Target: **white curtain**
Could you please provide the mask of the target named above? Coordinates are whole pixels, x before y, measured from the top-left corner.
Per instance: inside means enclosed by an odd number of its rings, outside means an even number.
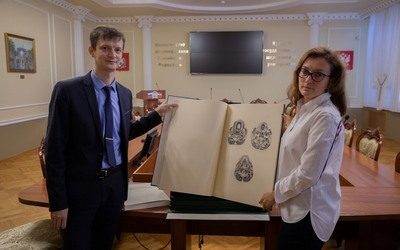
[[[396,4],[388,9],[370,16],[369,25],[367,51],[366,60],[365,83],[364,88],[365,92],[364,99],[364,106],[388,110],[396,112],[400,112],[400,4]]]

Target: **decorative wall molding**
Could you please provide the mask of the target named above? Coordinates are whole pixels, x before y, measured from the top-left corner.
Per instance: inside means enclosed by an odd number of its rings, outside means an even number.
[[[20,105],[12,106],[0,107],[0,111],[3,110],[8,110],[24,108],[29,107],[43,106],[44,105],[48,106],[49,104],[49,102],[44,102],[42,103],[36,103]]]
[[[347,94],[348,102],[348,108],[363,108],[363,93],[362,88],[364,79],[362,75],[360,75],[360,71],[362,66],[362,61],[357,61],[357,66],[353,67],[354,80],[356,87],[354,92],[346,90]],[[329,48],[331,45],[331,40],[332,34],[338,34],[338,31],[343,30],[348,30],[346,31],[352,30],[358,33],[357,37],[357,45],[354,50],[354,58],[360,59],[361,41],[360,37],[361,33],[361,27],[329,27],[328,29],[327,44]]]
[[[308,21],[308,25],[312,26],[313,25],[321,25],[325,19],[326,12],[317,12],[315,13],[307,13]]]
[[[379,12],[395,4],[400,3],[400,0],[383,0],[374,5],[362,11],[360,16],[361,16],[362,19],[366,18],[371,15],[375,13]]]
[[[356,20],[361,19],[361,16],[357,13],[351,12],[347,12],[349,13],[325,13],[324,20]]]
[[[84,21],[87,15],[89,14],[90,10],[81,6],[75,6],[77,7],[72,10],[72,11],[74,18],[79,20]]]
[[[74,15],[75,18],[82,20],[84,20],[90,11],[90,10],[84,7],[71,4],[72,3],[67,2],[64,0],[46,0],[49,2],[66,10],[70,12]]]
[[[231,21],[240,21],[238,22],[247,21],[277,21],[275,20],[291,21],[306,20],[306,15],[302,14],[287,14],[283,15],[273,14],[268,15],[229,15],[219,16],[215,15],[205,16],[160,16],[158,17],[156,16],[152,18],[152,22],[160,23],[164,23],[189,22],[210,22]]]
[[[217,14],[240,13],[247,13],[263,11],[268,11],[291,7],[295,7],[304,4],[308,4],[308,1],[299,0],[269,1],[256,1],[259,3],[250,3],[236,4],[232,6],[223,4],[219,4],[220,1],[213,1],[217,4],[210,3],[210,0],[208,4],[199,4],[193,3],[193,1],[185,3],[181,1],[150,0],[92,0],[95,2],[105,8],[131,7],[150,7],[175,11],[195,13],[213,13]],[[350,0],[341,0],[345,2]],[[328,0],[323,0],[324,2]]]
[[[96,23],[135,23],[136,21],[134,17],[98,17],[90,13],[85,17],[89,20]]]
[[[55,20],[58,19],[66,22],[69,27],[70,36],[70,40],[69,41],[71,46],[70,50],[71,62],[71,73],[70,77],[72,78],[74,75],[74,60],[73,39],[73,25],[71,21],[71,20],[55,14],[53,14],[52,17],[52,25],[53,29],[52,33],[53,45],[53,51],[54,71],[54,77],[55,81],[59,81],[57,73],[57,50],[56,37]],[[52,85],[51,85],[53,88],[54,81],[52,81]]]
[[[73,13],[74,9],[77,6],[70,4],[71,3],[64,1],[66,0],[46,0],[49,2],[66,10],[72,13]]]
[[[129,8],[140,7],[147,7],[175,11],[190,13],[199,13],[213,15],[225,14],[252,13],[281,10],[286,8],[310,5],[313,4],[327,4],[331,3],[335,4],[342,3],[353,3],[361,1],[359,0],[292,0],[270,1],[242,1],[233,5],[229,4],[225,5],[225,1],[206,1],[207,3],[203,4],[199,4],[194,1],[181,1],[159,0],[92,0],[104,8],[118,8],[125,7]]]
[[[27,116],[16,118],[5,120],[0,121],[0,127],[3,126],[11,125],[19,123],[21,123],[34,120],[45,118],[49,115],[47,114],[39,114],[37,115]]]
[[[138,16],[136,20],[138,24],[139,29],[140,28],[145,28],[150,29],[152,26],[153,21],[152,20],[153,17],[151,16],[140,16],[139,18]]]
[[[271,14],[267,15],[219,15],[197,16],[160,16],[146,17],[153,23],[170,23],[193,22],[209,22],[232,21],[240,22],[245,21],[296,21],[307,20],[309,19],[306,14]],[[83,7],[73,5],[63,0],[46,0],[51,3],[60,7],[76,15],[77,12],[85,14],[85,19],[89,20],[96,23],[137,23],[143,18],[142,16],[130,17],[98,17],[92,14],[89,9],[87,12],[83,10],[78,11],[78,7],[82,8]],[[323,20],[356,20],[360,19],[360,14],[351,12],[349,13],[325,13]],[[393,2],[398,0],[388,0]]]
[[[152,18],[152,22],[162,23],[165,22],[199,22],[222,21],[268,21],[281,20],[286,21],[303,20],[307,20],[307,15],[303,14],[296,14],[276,15],[272,14],[270,15],[225,15],[217,16],[219,15],[201,16],[161,16]],[[68,11],[76,15],[84,15],[84,18],[96,23],[133,23],[138,22],[137,17],[98,17],[90,13],[90,10],[80,6],[73,5],[63,0],[47,0],[47,1]],[[374,13],[378,12],[395,4],[400,2],[400,0],[383,0],[372,6],[367,8],[359,13],[327,13],[324,18],[324,20],[352,20],[363,19]]]
[[[38,11],[49,15],[49,12],[38,7],[25,2],[20,0],[13,0],[16,2],[20,4],[22,4],[31,8]]]

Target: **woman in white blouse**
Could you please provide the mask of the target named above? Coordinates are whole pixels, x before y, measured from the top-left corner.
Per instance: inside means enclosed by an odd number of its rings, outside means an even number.
[[[339,181],[339,175],[342,159],[344,140],[341,118],[346,112],[345,79],[345,69],[340,59],[336,53],[326,48],[321,47],[308,50],[300,60],[293,75],[293,81],[288,90],[288,96],[296,105],[296,114],[288,125],[281,139],[278,170],[278,176],[274,192],[265,193],[260,200],[260,204],[269,211],[275,203],[279,206],[283,224],[279,235],[278,249],[321,249],[323,243],[330,238],[340,214],[340,201],[341,197]]]

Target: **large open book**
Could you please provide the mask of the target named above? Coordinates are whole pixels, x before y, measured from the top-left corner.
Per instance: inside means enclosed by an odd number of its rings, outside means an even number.
[[[165,206],[169,206],[169,198],[163,191],[156,187],[151,185],[150,183],[143,183],[133,182],[135,183],[130,182],[128,186],[128,197],[124,204],[124,211],[131,210],[147,208]]]
[[[273,190],[275,179],[281,131],[283,105],[275,104],[235,104],[229,105],[220,101],[180,99],[175,97],[174,102],[178,103],[179,107],[165,117],[152,184],[163,190],[201,195],[212,196],[255,206],[260,206],[258,202],[263,193]]]

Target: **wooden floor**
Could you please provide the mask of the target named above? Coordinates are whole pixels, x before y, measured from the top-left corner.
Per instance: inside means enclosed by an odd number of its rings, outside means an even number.
[[[49,218],[48,209],[20,204],[17,198],[19,191],[38,182],[42,179],[42,175],[36,149],[34,149],[8,159],[0,161],[0,232],[32,221]],[[246,250],[259,249],[259,238],[251,237],[236,237],[204,236],[204,243],[201,249],[209,249],[213,250],[224,249],[241,249]],[[115,249],[143,249],[135,238],[135,235],[148,249],[159,249],[169,242],[169,235],[136,234],[136,235],[126,233],[122,235],[122,240],[116,244]],[[400,143],[389,139],[385,138],[383,143],[379,162],[392,166],[394,166],[395,155],[400,151]],[[198,249],[198,236],[192,236],[192,249]],[[323,249],[330,249],[331,247],[327,245]],[[164,249],[171,249],[169,245]]]

